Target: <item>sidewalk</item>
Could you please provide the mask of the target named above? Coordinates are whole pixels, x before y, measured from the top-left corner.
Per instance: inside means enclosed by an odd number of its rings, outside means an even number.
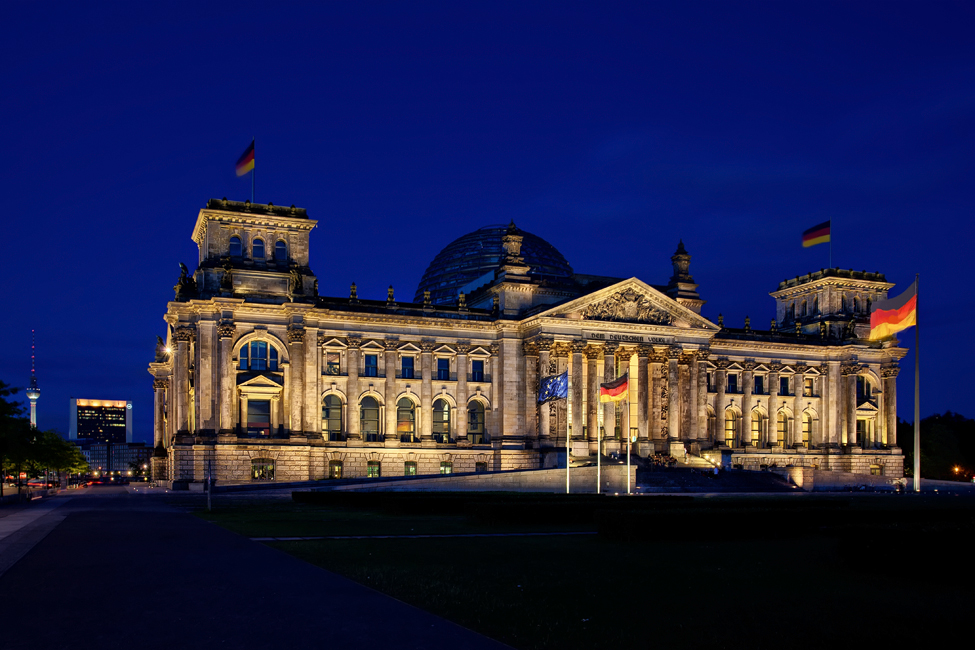
[[[133,494],[120,487],[105,487],[51,500],[59,506],[33,519],[34,524],[57,518],[61,521],[26,555],[0,576],[0,592],[31,596],[10,599],[4,610],[4,650],[68,647],[82,639],[83,646],[115,645],[123,639],[144,648],[285,648],[290,647],[505,648],[501,644],[284,553],[232,533],[168,506],[166,500]],[[58,585],[46,599],[44,585]]]

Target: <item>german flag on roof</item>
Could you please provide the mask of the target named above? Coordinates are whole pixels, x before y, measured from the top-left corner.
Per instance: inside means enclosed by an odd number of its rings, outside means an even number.
[[[902,294],[894,298],[875,302],[871,310],[870,321],[871,327],[869,340],[877,340],[889,337],[897,332],[916,325],[917,309],[917,280]]]
[[[617,402],[626,399],[628,387],[628,373],[624,373],[622,376],[611,382],[600,384],[600,402]]]
[[[817,225],[803,232],[802,237],[802,243],[803,247],[810,247],[818,244],[830,242],[830,237],[831,219]]]
[[[236,166],[236,175],[239,177],[253,170],[255,165],[254,150],[254,142],[253,140],[237,161]]]

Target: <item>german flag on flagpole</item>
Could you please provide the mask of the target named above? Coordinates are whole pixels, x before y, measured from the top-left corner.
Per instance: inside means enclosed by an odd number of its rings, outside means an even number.
[[[831,219],[827,221],[817,225],[803,232],[802,237],[802,243],[803,247],[810,247],[818,244],[830,242]]]
[[[600,396],[599,401],[603,403],[608,402],[615,402],[622,401],[627,398],[628,382],[628,372],[615,380],[607,383],[600,384]]]
[[[872,307],[870,317],[870,323],[871,327],[869,340],[877,340],[887,338],[900,331],[916,325],[917,321],[917,280],[902,294],[894,298],[875,302]]]
[[[238,177],[246,174],[254,169],[255,163],[254,149],[255,145],[254,139],[245,150],[236,163],[236,174]]]

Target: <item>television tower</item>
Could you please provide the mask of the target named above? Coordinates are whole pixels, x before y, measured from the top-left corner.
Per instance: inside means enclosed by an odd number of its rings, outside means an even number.
[[[31,426],[36,428],[37,424],[36,415],[36,403],[40,396],[40,390],[37,384],[35,369],[35,348],[34,331],[32,328],[31,367],[31,378],[29,386],[26,391],[26,395],[30,402],[30,420]]]

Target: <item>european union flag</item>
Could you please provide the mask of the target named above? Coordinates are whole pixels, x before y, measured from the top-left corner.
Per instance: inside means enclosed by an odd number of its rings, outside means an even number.
[[[540,403],[544,403],[553,400],[568,398],[568,371],[558,375],[546,377],[541,380],[538,401]]]

